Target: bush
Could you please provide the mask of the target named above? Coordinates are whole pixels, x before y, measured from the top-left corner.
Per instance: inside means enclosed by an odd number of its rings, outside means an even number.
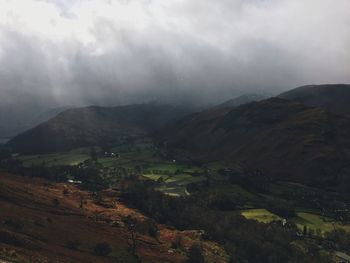
[[[156,238],[158,235],[158,229],[156,225],[150,225],[148,232],[149,236]]]
[[[94,254],[98,256],[106,256],[110,254],[112,250],[110,245],[106,242],[100,242],[102,243],[97,243],[94,248]]]

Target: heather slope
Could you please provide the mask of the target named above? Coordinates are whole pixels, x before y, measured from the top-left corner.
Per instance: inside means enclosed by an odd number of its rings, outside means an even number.
[[[305,182],[320,183],[331,182],[336,184],[347,168],[350,157],[350,119],[334,114],[322,108],[309,107],[297,102],[276,98],[272,98],[264,101],[247,104],[221,113],[216,109],[191,115],[177,122],[172,126],[167,128],[160,136],[161,140],[166,141],[171,148],[189,152],[193,159],[203,162],[214,161],[224,161],[229,164],[240,163],[252,169],[259,169],[269,176],[277,178]]]

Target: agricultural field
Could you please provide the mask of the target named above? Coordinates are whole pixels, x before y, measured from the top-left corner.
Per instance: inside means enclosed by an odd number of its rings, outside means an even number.
[[[102,166],[104,171],[114,171],[120,169],[124,169],[129,174],[141,174],[147,178],[158,182],[157,190],[165,194],[172,196],[185,196],[190,195],[187,187],[191,184],[196,184],[203,185],[209,175],[212,182],[209,187],[201,189],[208,194],[222,195],[236,203],[237,207],[231,212],[262,223],[268,223],[283,218],[270,211],[269,205],[275,202],[283,202],[292,200],[297,204],[296,212],[296,216],[289,220],[293,222],[302,230],[305,226],[315,232],[322,233],[328,232],[336,228],[341,228],[350,231],[350,226],[341,224],[330,216],[321,216],[319,210],[312,208],[315,204],[311,202],[305,203],[305,201],[323,195],[322,191],[299,184],[284,182],[278,182],[270,183],[267,192],[260,192],[253,189],[249,189],[239,184],[231,183],[227,183],[226,179],[217,172],[225,166],[221,163],[211,163],[201,167],[187,164],[181,162],[176,160],[168,160],[160,156],[157,151],[157,147],[149,141],[142,141],[127,145],[121,145],[111,148],[111,152],[116,154],[113,156],[106,155],[99,147],[95,147],[96,157],[98,163]],[[73,166],[92,158],[91,153],[91,148],[81,148],[66,152],[36,155],[17,156],[17,159],[21,161],[24,167],[43,166],[49,167],[62,166]],[[111,183],[117,177],[116,173],[110,172],[112,178]]]
[[[38,166],[44,166],[49,167],[67,165],[76,165],[83,162],[88,159],[90,158],[89,154],[83,152],[71,151],[73,152],[55,153],[51,154],[33,155],[22,156],[18,157],[19,160],[23,162],[23,166],[25,167]]]
[[[131,173],[141,174],[150,179],[157,181],[161,180],[162,182],[158,190],[166,194],[175,196],[188,195],[186,185],[193,183],[197,183],[206,179],[201,176],[192,176],[196,174],[203,172],[203,168],[179,163],[175,160],[165,160],[159,157],[156,153],[156,148],[152,143],[143,141],[130,145],[122,145],[111,148],[111,152],[115,153],[114,157],[104,154],[100,147],[94,147],[96,155],[97,162],[102,165],[103,169],[113,170],[122,168]],[[71,150],[73,151],[46,154],[17,156],[17,159],[21,161],[23,166],[28,168],[38,166],[52,167],[59,166],[72,166],[77,165],[91,158],[91,148],[88,147]]]
[[[300,229],[304,226],[306,226],[316,232],[320,230],[322,234],[329,232],[335,229],[339,229],[341,228],[349,232],[350,232],[350,225],[345,225],[331,218],[320,216],[321,215],[305,212],[298,212],[297,214],[298,216],[294,221]]]
[[[267,223],[278,220],[279,220],[283,219],[265,209],[248,209],[240,212],[241,215],[248,219],[256,220],[256,221],[264,223]]]
[[[206,179],[202,176],[194,176],[187,174],[166,175],[152,174],[145,174],[144,176],[155,181],[161,182],[161,186],[156,189],[166,194],[173,196],[180,196],[189,195],[189,194],[186,188],[186,185],[193,183],[198,183],[203,181]]]
[[[303,230],[304,226],[313,231],[317,233],[325,234],[326,232],[330,232],[335,229],[343,229],[350,232],[350,225],[345,225],[330,218],[323,217],[315,213],[303,212],[298,212],[296,217],[291,219],[290,221],[295,223],[300,230]],[[282,220],[282,218],[272,213],[265,209],[249,209],[240,211],[240,214],[246,218],[249,219],[255,220],[262,223],[269,223],[277,220]]]

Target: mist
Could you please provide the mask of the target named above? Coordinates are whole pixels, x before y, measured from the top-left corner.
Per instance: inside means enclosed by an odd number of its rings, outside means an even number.
[[[114,0],[25,0],[0,0],[0,105],[30,105],[46,107],[89,104],[112,105],[158,101],[166,103],[190,103],[198,105],[215,103],[246,93],[256,92],[273,94],[305,84],[334,83],[350,83],[350,2],[346,0],[333,1],[329,0],[226,0],[219,1],[203,0]]]

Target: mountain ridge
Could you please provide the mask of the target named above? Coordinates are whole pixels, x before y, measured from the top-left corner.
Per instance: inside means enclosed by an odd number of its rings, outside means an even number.
[[[91,146],[105,144],[118,144],[119,142],[129,138],[143,136],[162,126],[169,121],[184,115],[187,110],[165,105],[138,104],[132,105],[111,107],[93,106],[79,108],[69,109],[59,114],[53,118],[11,139],[6,145],[15,151],[21,153],[36,153],[60,151],[64,151],[79,147]]]
[[[306,106],[301,103],[278,98],[273,98],[262,101],[246,104],[230,110],[221,114],[214,110],[212,119],[206,119],[200,113],[188,116],[169,127],[159,135],[159,139],[171,147],[189,152],[193,159],[203,162],[224,161],[228,164],[241,163],[248,167],[261,170],[267,175],[281,180],[286,179],[305,183],[318,181],[322,183],[333,179],[337,170],[341,173],[348,169],[347,164],[350,160],[350,139],[347,135],[350,131],[350,119],[344,116],[338,115],[321,108]]]

